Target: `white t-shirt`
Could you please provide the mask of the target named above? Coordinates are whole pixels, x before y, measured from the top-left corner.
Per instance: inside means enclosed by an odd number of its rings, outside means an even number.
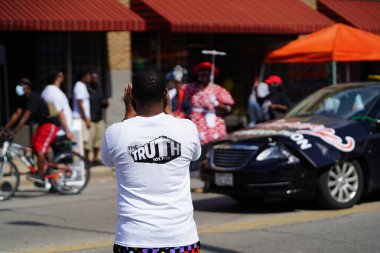
[[[268,84],[267,84],[264,82],[260,82],[257,88],[257,96],[261,98],[263,98],[269,95],[269,89]]]
[[[54,85],[47,85],[42,92],[41,96],[46,102],[54,105],[57,112],[59,112],[63,110],[66,122],[67,125],[70,131],[71,132],[72,132],[73,122],[73,116],[72,111],[70,107],[69,102],[66,96],[62,91],[61,89]],[[58,136],[62,136],[66,134],[63,128],[61,127],[59,131],[57,133]]]
[[[193,206],[191,197],[189,167],[190,162],[199,159],[201,152],[199,137],[195,124],[186,119],[179,119],[167,114],[162,113],[152,117],[142,117],[138,116],[112,125],[106,130],[101,151],[102,161],[106,166],[115,167],[116,171],[118,187],[118,221],[115,236],[115,243],[122,246],[151,248],[156,247],[171,247],[194,244],[199,240],[195,222],[193,218]]]
[[[89,96],[90,98],[87,88],[87,86],[83,83],[79,81],[78,80],[74,87],[73,94],[73,111],[74,117],[79,118],[81,118],[81,113],[78,105],[77,100],[82,100],[85,113],[87,118],[90,119],[90,103]]]

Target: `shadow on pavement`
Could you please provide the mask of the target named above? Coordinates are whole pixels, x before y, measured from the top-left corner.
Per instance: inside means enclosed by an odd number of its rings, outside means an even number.
[[[326,209],[318,205],[316,201],[312,199],[282,199],[278,198],[274,199],[268,199],[264,201],[260,201],[255,203],[254,200],[249,204],[245,204],[239,203],[228,196],[220,195],[214,197],[197,200],[193,200],[194,209],[197,211],[211,212],[224,213],[255,213],[259,214],[272,213],[282,213],[303,210],[315,211],[322,210],[326,210]],[[377,190],[362,198],[358,205],[367,203],[376,202],[380,202],[380,190]]]
[[[360,203],[358,204],[363,203],[367,203],[380,201],[380,190],[377,190],[370,193],[370,194],[361,199]]]
[[[201,252],[206,250],[211,252],[220,253],[240,253],[239,251],[231,250],[209,245],[201,243]]]
[[[15,195],[11,198],[20,199],[29,199],[34,198],[45,197],[53,195],[60,195],[57,193],[51,192],[41,188],[37,188],[33,189],[29,189],[17,190]]]
[[[12,198],[18,198],[23,199],[34,198],[49,195],[47,194],[52,194],[43,189],[29,189],[27,190],[17,190],[15,194]]]
[[[105,234],[114,235],[114,232],[105,231],[89,229],[80,228],[64,226],[57,225],[53,225],[39,222],[24,220],[26,221],[15,221],[9,222],[7,223],[11,225],[22,226],[35,226],[51,228],[55,228],[73,231],[78,231],[96,233],[100,233]]]
[[[211,212],[224,213],[259,213],[257,214],[266,213],[280,213],[291,212],[301,210],[318,210],[319,208],[311,201],[302,200],[278,199],[270,199],[256,203],[244,204],[239,203],[227,196],[217,196],[217,197],[198,200],[193,200],[194,209],[197,211]]]

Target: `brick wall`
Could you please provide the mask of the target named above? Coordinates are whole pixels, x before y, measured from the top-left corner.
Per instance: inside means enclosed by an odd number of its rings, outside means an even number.
[[[107,110],[106,114],[106,118],[108,125],[117,122],[121,120],[124,114],[124,106],[122,100],[123,92],[125,84],[131,80],[132,61],[131,54],[131,32],[107,32],[107,44],[109,73],[111,84],[112,97],[109,100],[110,105]],[[118,0],[122,3],[129,6],[129,0]]]
[[[131,36],[130,32],[107,32],[108,55],[108,59],[109,69],[114,71],[131,70]]]

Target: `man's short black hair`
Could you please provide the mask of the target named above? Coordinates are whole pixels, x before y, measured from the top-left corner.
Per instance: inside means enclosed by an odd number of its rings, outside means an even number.
[[[165,80],[164,76],[162,72],[156,69],[152,68],[148,68],[140,71],[133,75],[132,84],[133,84],[132,93],[135,99],[139,100],[141,102],[158,102],[162,100],[164,91],[166,87]]]
[[[77,72],[77,80],[82,80],[82,78],[89,74],[93,73],[92,72],[91,70],[86,70],[88,69],[81,71]]]
[[[47,84],[53,84],[56,80],[60,73],[64,73],[61,71],[53,71],[49,73],[47,77]]]

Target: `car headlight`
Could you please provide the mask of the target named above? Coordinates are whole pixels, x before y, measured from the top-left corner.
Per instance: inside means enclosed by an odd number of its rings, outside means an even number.
[[[288,150],[283,147],[279,146],[272,146],[262,151],[256,158],[257,161],[261,161],[277,159],[283,159],[288,160],[289,163],[293,163],[294,162],[299,161],[299,159],[291,154]]]
[[[257,161],[261,161],[273,159],[285,159],[287,158],[283,153],[280,147],[276,146],[272,146],[274,147],[270,147],[262,151],[256,158]]]

